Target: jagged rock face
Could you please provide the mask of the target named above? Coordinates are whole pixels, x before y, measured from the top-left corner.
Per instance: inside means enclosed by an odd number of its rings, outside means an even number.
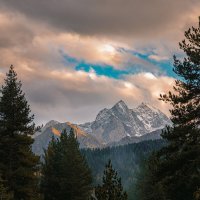
[[[159,110],[151,106],[147,105],[143,103],[134,109],[129,109],[127,105],[121,100],[110,109],[104,109],[100,111],[96,118],[94,122],[85,124],[79,125],[79,127],[90,134],[94,136],[101,142],[105,144],[112,142],[118,142],[123,138],[127,136],[131,137],[135,136],[139,137],[156,130],[164,128],[166,125],[171,123],[168,117],[163,113]]]
[[[132,111],[135,112],[137,116],[144,125],[145,129],[149,132],[159,129],[163,128],[167,125],[165,124],[171,124],[171,122],[167,116],[159,110],[149,105],[142,103],[141,105],[136,108],[136,109]]]
[[[34,153],[39,155],[43,154],[43,149],[47,148],[52,136],[59,138],[61,133],[65,128],[68,133],[72,127],[73,128],[80,144],[80,148],[100,148],[111,145],[120,145],[137,142],[150,139],[158,139],[160,136],[160,130],[164,128],[168,124],[170,126],[171,122],[167,116],[159,110],[153,107],[143,103],[134,109],[129,109],[127,105],[122,101],[120,101],[110,109],[105,108],[99,112],[95,120],[95,121],[79,125],[72,124],[68,122],[66,123],[60,123],[56,121],[51,121],[46,124],[42,129],[40,133],[37,132],[34,136],[35,141],[32,147]]]

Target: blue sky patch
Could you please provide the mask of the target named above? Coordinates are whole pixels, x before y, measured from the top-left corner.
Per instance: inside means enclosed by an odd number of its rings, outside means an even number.
[[[92,69],[94,70],[96,74],[101,76],[102,75],[112,78],[118,79],[122,79],[124,75],[135,74],[142,72],[145,72],[145,71],[140,65],[133,63],[128,63],[127,61],[127,66],[123,69],[117,69],[116,67],[104,64],[98,63],[100,64],[90,63],[89,63],[83,60],[77,60],[77,59],[65,54],[61,51],[61,53],[64,59],[64,63],[65,65],[72,64],[77,71],[80,70],[87,72],[88,72]],[[160,73],[161,74],[166,75],[172,77],[176,77],[176,74],[173,72],[172,67],[173,69],[173,64],[172,60],[158,61],[150,59],[149,56],[151,54],[143,54],[135,52],[130,51],[128,52],[126,50],[122,49],[119,48],[118,51],[122,53],[125,52],[130,53],[134,56],[135,56],[155,66],[155,67],[159,69]],[[146,71],[147,72],[152,72],[147,70]]]

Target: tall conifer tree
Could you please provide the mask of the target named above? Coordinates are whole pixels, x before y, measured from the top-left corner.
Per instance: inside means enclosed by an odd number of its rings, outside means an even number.
[[[65,131],[61,134],[60,141],[53,138],[48,148],[45,152],[44,161],[42,168],[42,180],[41,187],[44,194],[44,200],[67,200],[65,199],[72,200],[88,200],[91,194],[91,188],[92,179],[90,170],[83,155],[81,153],[79,149],[79,145],[74,133],[72,128],[69,134]]]
[[[173,123],[173,128],[163,133],[163,137],[167,139],[170,142],[176,143],[176,147],[180,147],[186,144],[199,144],[200,140],[199,130],[200,122],[200,16],[199,19],[199,24],[198,28],[193,27],[186,31],[185,34],[186,39],[183,40],[179,45],[186,55],[182,62],[174,56],[174,71],[180,78],[175,81],[174,93],[171,92],[167,95],[161,95],[161,100],[168,102],[172,105],[173,109],[170,110],[171,114],[171,119]]]
[[[121,182],[121,178],[119,178],[117,173],[113,168],[111,162],[111,160],[110,159],[108,163],[106,166],[104,171],[103,182],[101,186],[100,185],[96,187],[95,192],[96,196],[98,200],[128,200],[127,193],[123,191],[123,188]]]
[[[173,109],[171,111],[171,119],[173,123],[173,127],[167,129],[167,131],[163,132],[163,138],[167,140],[169,145],[161,150],[158,155],[161,161],[158,173],[162,179],[162,186],[164,189],[164,193],[168,199],[183,199],[187,200],[192,199],[194,193],[200,186],[200,168],[199,170],[200,162],[200,17],[199,19],[199,25],[197,28],[193,27],[185,32],[185,39],[179,44],[181,49],[185,52],[186,55],[182,62],[174,56],[174,72],[181,78],[175,81],[174,93],[171,92],[167,95],[161,95],[161,100],[168,102],[172,105]]]
[[[163,132],[162,137],[168,141],[168,145],[162,149],[150,159],[147,168],[149,172],[145,178],[146,180],[142,187],[141,194],[143,193],[141,200],[145,199],[148,200],[154,200],[159,198],[159,200],[175,200],[179,199],[190,200],[194,199],[194,194],[198,194],[197,190],[200,186],[200,107],[200,19],[198,28],[193,27],[184,33],[186,38],[180,44],[180,48],[186,53],[186,57],[182,61],[174,57],[174,72],[181,77],[175,81],[174,92],[169,92],[169,94],[161,96],[161,100],[168,102],[172,105],[171,115],[171,119],[173,123],[173,127],[168,127],[166,131]],[[153,160],[157,160],[156,164],[152,165]]]
[[[6,180],[7,186],[10,191],[13,192],[14,198],[16,200],[28,200],[32,199],[36,195],[37,179],[35,173],[37,169],[39,158],[32,153],[31,146],[33,142],[31,136],[34,132],[33,115],[30,115],[30,109],[27,101],[23,92],[21,88],[22,85],[20,81],[18,81],[16,72],[14,70],[13,66],[11,66],[8,73],[6,74],[6,78],[4,84],[1,89],[0,104],[0,170],[2,173],[2,178]]]

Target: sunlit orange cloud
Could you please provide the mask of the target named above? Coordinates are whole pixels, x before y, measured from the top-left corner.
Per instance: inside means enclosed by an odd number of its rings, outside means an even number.
[[[87,37],[76,34],[59,32],[53,29],[48,30],[46,27],[42,27],[39,23],[38,25],[33,23],[30,24],[23,16],[19,15],[15,16],[2,13],[0,16],[0,26],[1,30],[0,37],[1,40],[0,49],[2,57],[1,62],[0,60],[2,66],[6,66],[12,63],[21,68],[29,70],[32,68],[38,68],[42,67],[49,68],[53,68],[64,67],[63,62],[63,55],[67,55],[75,58],[78,60],[84,60],[90,63],[100,63],[114,66],[115,67],[122,67],[125,57],[115,50],[118,46],[123,47],[127,47],[127,45],[122,43],[112,41],[105,39],[101,39],[93,37]],[[14,35],[12,34],[14,31]],[[112,48],[112,52],[110,51]]]
[[[169,115],[168,108],[169,110],[169,105],[164,104],[158,100],[160,93],[166,93],[171,90],[174,82],[174,79],[165,76],[161,77],[156,77],[152,74],[148,73],[144,73],[126,76],[124,80],[117,80],[102,76],[98,76],[92,71],[88,73],[79,71],[55,71],[48,74],[49,78],[43,79],[43,83],[37,90],[31,89],[32,91],[29,98],[32,99],[32,104],[36,113],[40,113],[43,109],[43,114],[45,119],[50,113],[49,119],[53,115],[55,119],[59,119],[61,121],[76,121],[81,122],[91,120],[93,120],[100,109],[111,106],[120,99],[122,99],[127,102],[130,107],[135,107],[142,102],[146,102],[159,108],[164,112]],[[38,98],[42,98],[44,102],[38,101]],[[29,85],[30,89],[36,87]],[[44,97],[38,97],[41,93]],[[43,84],[47,82],[49,84]],[[92,112],[88,112],[89,109]]]
[[[36,123],[42,123],[52,119],[56,119],[60,121],[83,122],[93,120],[100,109],[111,106],[122,98],[130,107],[134,107],[143,101],[151,104],[159,108],[168,114],[169,106],[158,100],[159,94],[171,90],[174,83],[174,79],[163,75],[158,76],[159,73],[154,73],[157,69],[153,70],[154,66],[147,62],[141,60],[128,53],[118,51],[118,47],[126,50],[135,51],[141,53],[151,52],[149,58],[157,61],[161,60],[170,59],[174,53],[178,51],[178,43],[183,37],[184,30],[197,22],[198,18],[199,6],[192,8],[193,12],[184,14],[180,12],[180,17],[163,27],[159,29],[155,38],[151,33],[148,38],[145,34],[109,34],[86,34],[57,27],[50,23],[45,23],[44,21],[27,16],[19,11],[13,12],[7,8],[6,10],[1,10],[0,19],[0,81],[2,83],[9,66],[13,63],[23,84],[23,89],[26,93],[27,98],[36,117]],[[118,69],[127,68],[126,63],[141,63],[145,68],[142,73],[134,74],[130,74],[119,79],[115,79],[104,76],[98,76],[93,69],[88,72],[74,70],[74,63],[66,63],[62,54],[70,56],[80,61],[84,60],[90,63],[104,63],[108,65],[112,65]]]

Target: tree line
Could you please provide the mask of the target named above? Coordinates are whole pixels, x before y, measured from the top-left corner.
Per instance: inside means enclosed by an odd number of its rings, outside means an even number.
[[[81,151],[85,157],[90,168],[92,172],[93,182],[94,185],[101,183],[104,168],[110,158],[112,160],[112,164],[115,169],[116,169],[118,173],[121,178],[122,183],[128,194],[129,196],[129,191],[135,183],[138,170],[140,167],[141,163],[143,163],[146,158],[152,153],[150,152],[156,151],[162,148],[167,143],[163,140],[162,139],[158,140],[151,140],[120,146],[109,147],[101,149],[82,149]]]
[[[44,161],[41,165],[39,157],[33,154],[31,147],[33,140],[32,136],[37,128],[33,122],[34,118],[24,94],[21,88],[22,84],[17,78],[17,74],[12,66],[11,66],[2,86],[0,93],[0,198],[2,200],[37,200],[41,199],[48,200],[86,200],[90,199],[107,200],[125,200],[128,198],[117,172],[113,168],[111,161],[106,164],[101,184],[94,186],[92,184],[92,175],[84,154],[80,153],[78,142],[72,129],[70,133],[63,132],[59,141],[53,138],[47,150],[45,152]],[[200,19],[198,28],[193,27],[185,32],[185,39],[179,45],[186,55],[183,60],[179,60],[174,55],[174,72],[180,77],[175,81],[174,91],[160,96],[160,100],[172,104],[171,115],[173,126],[167,128],[162,134],[163,139],[168,143],[165,146],[151,154],[145,163],[137,178],[137,182],[133,187],[134,195],[133,199],[142,200],[200,200],[200,94]]]

